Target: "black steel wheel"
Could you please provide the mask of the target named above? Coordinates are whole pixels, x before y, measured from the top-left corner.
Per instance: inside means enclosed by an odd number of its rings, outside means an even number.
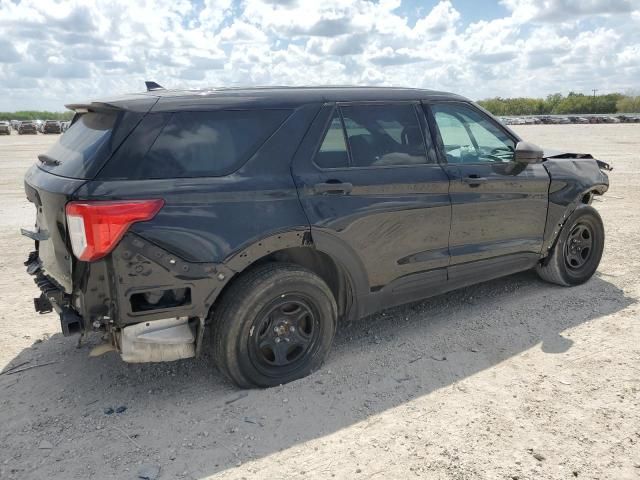
[[[586,205],[580,205],[567,220],[549,256],[538,266],[537,271],[541,278],[550,282],[566,286],[577,285],[585,282],[591,278],[597,269],[603,252],[605,236],[603,223],[598,213],[593,207]]]
[[[591,226],[589,222],[584,222],[580,221],[572,226],[569,235],[565,244],[565,261],[569,269],[577,270],[583,267],[587,264],[593,252],[593,246],[594,234]]]
[[[256,386],[268,387],[286,383],[305,376],[320,367],[330,348],[336,328],[337,314],[336,302],[330,289],[322,279],[312,272],[296,265],[276,263],[261,266],[244,273],[228,288],[212,316],[213,340],[213,356],[220,371],[239,386],[247,388]]]
[[[249,355],[256,369],[260,370],[267,375],[279,374],[284,370],[295,369],[297,365],[304,362],[318,340],[320,331],[319,314],[314,306],[312,301],[297,293],[291,293],[277,298],[267,305],[254,321],[250,333]]]

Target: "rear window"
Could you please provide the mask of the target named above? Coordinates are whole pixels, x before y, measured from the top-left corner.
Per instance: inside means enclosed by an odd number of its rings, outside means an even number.
[[[46,153],[47,157],[57,162],[57,164],[40,164],[41,167],[57,175],[75,178],[90,178],[96,164],[101,162],[110,151],[110,141],[114,127],[119,115],[115,113],[97,113],[89,112],[79,116],[70,127]]]
[[[290,115],[290,110],[228,110],[209,112],[178,112],[171,114],[150,114],[123,145],[120,150],[100,174],[102,178],[150,179],[224,176],[234,171],[247,161],[284,121]],[[161,119],[165,122],[161,128],[157,128],[158,122],[153,119]],[[140,129],[149,129],[146,134]],[[155,128],[159,133],[153,134]],[[136,143],[134,148],[130,144]]]

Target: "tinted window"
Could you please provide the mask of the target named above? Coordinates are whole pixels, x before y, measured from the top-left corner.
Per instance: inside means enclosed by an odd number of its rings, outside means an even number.
[[[348,140],[351,151],[352,166],[361,167],[370,167],[396,165],[406,165],[425,164],[427,160],[422,130],[413,105],[409,104],[398,104],[396,105],[366,105],[341,107]]]
[[[146,115],[126,139],[99,173],[99,178],[104,179],[128,179],[132,178],[137,179],[142,178],[146,170],[144,159],[145,156],[165,125],[172,115],[171,113],[155,113]]]
[[[317,165],[323,168],[339,168],[348,166],[348,156],[341,119],[338,112],[336,110],[315,160]]]
[[[268,137],[272,134],[288,115],[290,111],[280,110],[253,110],[249,111],[189,112],[179,112],[172,115],[160,133],[137,169],[137,178],[168,178],[218,176],[229,174],[247,160]]]
[[[472,163],[495,162],[508,162],[513,160],[515,141],[504,131],[492,122],[483,114],[463,105],[457,104],[437,104],[432,106],[432,111],[442,139],[444,149],[449,163]]]
[[[78,178],[90,178],[92,170],[96,164],[101,164],[110,149],[110,141],[114,127],[120,116],[115,113],[90,113],[81,114],[70,127],[46,153],[47,157],[57,161],[57,165],[41,165],[41,167],[51,171],[57,175]]]

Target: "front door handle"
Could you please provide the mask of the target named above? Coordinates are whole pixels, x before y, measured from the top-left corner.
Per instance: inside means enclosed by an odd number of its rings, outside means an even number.
[[[472,187],[479,186],[479,185],[487,182],[487,178],[483,177],[480,177],[476,175],[469,175],[471,176],[464,177],[461,179],[463,183],[465,183]]]
[[[339,195],[346,194],[351,192],[353,188],[353,183],[334,181],[328,180],[330,181],[315,184],[313,187],[314,192],[318,194]]]

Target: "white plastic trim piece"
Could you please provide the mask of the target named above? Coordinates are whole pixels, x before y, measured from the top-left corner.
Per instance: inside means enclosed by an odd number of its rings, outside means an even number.
[[[132,363],[158,362],[171,361],[195,356],[195,335],[193,329],[189,324],[187,317],[183,317],[143,322],[123,328],[121,335],[121,356],[124,361]]]

